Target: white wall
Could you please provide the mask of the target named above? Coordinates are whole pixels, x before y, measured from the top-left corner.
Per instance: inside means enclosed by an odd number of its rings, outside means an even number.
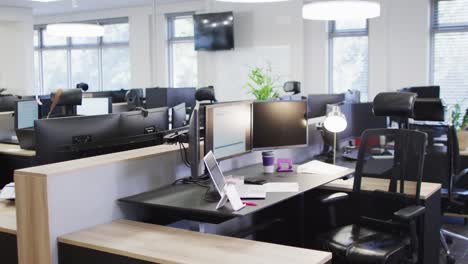
[[[168,86],[167,35],[165,14],[190,11],[203,12],[235,11],[235,51],[198,52],[199,86],[214,85],[220,100],[237,100],[251,98],[245,86],[248,70],[254,66],[264,66],[269,61],[272,65],[274,73],[280,77],[280,82],[288,80],[302,81],[304,94],[311,93],[328,93],[328,35],[326,22],[302,20],[301,15],[301,1],[292,1],[280,3],[256,4],[236,4],[207,0],[209,1],[193,1],[156,5],[156,27],[153,29],[152,7],[148,6],[120,9],[42,17],[35,17],[35,24],[128,16],[130,20],[130,38],[132,87]],[[382,4],[382,16],[371,20],[369,38],[369,94],[371,100],[378,92],[395,90],[404,86],[429,84],[429,0],[380,0]]]
[[[8,93],[17,94],[34,94],[33,85],[33,68],[34,70],[33,50],[32,9],[20,8],[0,7],[0,88],[8,88]]]

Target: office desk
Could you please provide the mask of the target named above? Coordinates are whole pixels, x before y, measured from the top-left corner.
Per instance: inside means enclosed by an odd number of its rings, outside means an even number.
[[[15,156],[24,157],[35,157],[36,153],[36,152],[31,150],[27,150],[21,149],[19,145],[10,144],[6,144],[0,143],[0,154]]]
[[[14,170],[24,168],[31,167],[35,165],[35,151],[21,149],[19,145],[9,144],[4,144],[0,143],[0,188],[3,188],[3,186],[13,181]]]
[[[218,224],[234,218],[249,215],[255,213],[279,203],[336,180],[347,176],[353,173],[354,169],[349,169],[341,174],[335,175],[300,174],[296,173],[277,173],[266,176],[263,172],[263,166],[259,165],[255,165],[223,173],[227,175],[243,176],[246,178],[254,178],[263,177],[269,182],[298,182],[299,186],[299,192],[295,193],[268,193],[266,199],[262,200],[256,200],[257,206],[251,207],[247,207],[237,212],[230,210],[226,207],[216,210],[216,202],[209,202],[203,199],[207,189],[196,185],[173,185],[165,187],[152,191],[120,199],[119,201],[151,208],[155,210],[173,215],[185,219],[209,223]]]
[[[166,264],[172,263],[185,264],[216,264],[220,263],[229,264],[258,264],[262,263],[281,264],[324,264],[330,262],[332,255],[327,252],[290,247],[207,234],[130,221],[120,220],[114,222],[97,226],[86,230],[59,237],[60,264],[97,263],[114,263],[145,264],[151,263]]]
[[[16,222],[16,208],[14,202],[4,201],[0,200],[0,263],[9,264],[18,264],[17,247],[17,242],[16,235],[17,231]]]

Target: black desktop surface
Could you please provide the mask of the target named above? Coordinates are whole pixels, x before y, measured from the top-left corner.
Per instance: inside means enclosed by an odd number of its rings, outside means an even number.
[[[191,220],[217,224],[236,217],[249,215],[306,192],[338,179],[343,178],[353,173],[352,169],[338,176],[334,175],[322,175],[290,173],[277,173],[266,176],[263,172],[263,166],[259,164],[223,173],[226,175],[235,175],[244,176],[247,178],[257,178],[262,177],[268,182],[298,182],[299,186],[299,192],[295,193],[268,193],[266,199],[262,200],[254,200],[257,206],[247,207],[237,212],[232,211],[225,207],[216,211],[217,202],[209,202],[204,199],[207,189],[203,187],[193,184],[187,185],[172,185],[164,187],[148,192],[120,199],[120,202],[151,208],[175,216]]]

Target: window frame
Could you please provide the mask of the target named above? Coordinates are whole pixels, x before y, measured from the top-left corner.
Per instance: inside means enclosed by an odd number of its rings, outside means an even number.
[[[464,32],[468,33],[468,21],[466,24],[462,23],[450,24],[444,24],[440,25],[437,20],[438,16],[437,17],[438,12],[437,3],[441,0],[431,0],[431,7],[430,15],[431,13],[430,22],[430,64],[429,69],[430,83],[434,85],[435,79],[435,40],[436,34],[441,33],[459,33]]]
[[[195,36],[187,37],[179,37],[175,36],[175,25],[174,20],[185,17],[193,17],[195,14],[195,12],[180,12],[178,13],[172,13],[166,14],[167,30],[167,48],[168,52],[167,56],[168,62],[168,82],[170,87],[175,87],[174,82],[174,67],[173,48],[174,44],[195,42]]]
[[[103,37],[96,37],[97,42],[92,44],[72,44],[72,37],[66,37],[66,45],[48,46],[44,44],[44,36],[43,32],[46,30],[47,24],[42,24],[38,25],[35,25],[33,29],[35,35],[37,30],[38,34],[38,47],[34,42],[34,52],[38,52],[39,76],[39,85],[38,89],[39,94],[45,94],[44,75],[43,52],[49,50],[66,50],[67,56],[67,85],[71,88],[73,87],[72,66],[71,56],[72,50],[96,49],[98,54],[98,86],[96,91],[104,91],[103,64],[103,49],[111,47],[125,47],[129,48],[130,44],[130,39],[127,41],[105,42]],[[119,18],[115,18],[95,20],[81,21],[75,23],[87,23],[98,24],[103,26],[108,25],[125,24],[129,24],[129,17],[121,17]]]
[[[336,38],[359,37],[369,37],[369,19],[366,19],[366,27],[362,29],[354,29],[336,30],[336,21],[329,21],[328,25],[329,29],[328,44],[328,92],[333,95],[334,92],[333,82],[334,76],[334,66],[333,61],[334,63],[334,41]],[[367,85],[367,90],[369,87],[369,82]]]

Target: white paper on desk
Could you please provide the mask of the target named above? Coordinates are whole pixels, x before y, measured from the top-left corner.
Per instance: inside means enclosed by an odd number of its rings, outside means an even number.
[[[297,170],[298,172],[299,173],[316,174],[335,175],[346,171],[348,168],[330,164],[323,162],[315,160],[299,166]]]
[[[265,191],[268,193],[269,192],[299,192],[299,186],[297,182],[292,182],[280,183],[274,182],[276,183],[267,183],[263,185],[265,187]]]

